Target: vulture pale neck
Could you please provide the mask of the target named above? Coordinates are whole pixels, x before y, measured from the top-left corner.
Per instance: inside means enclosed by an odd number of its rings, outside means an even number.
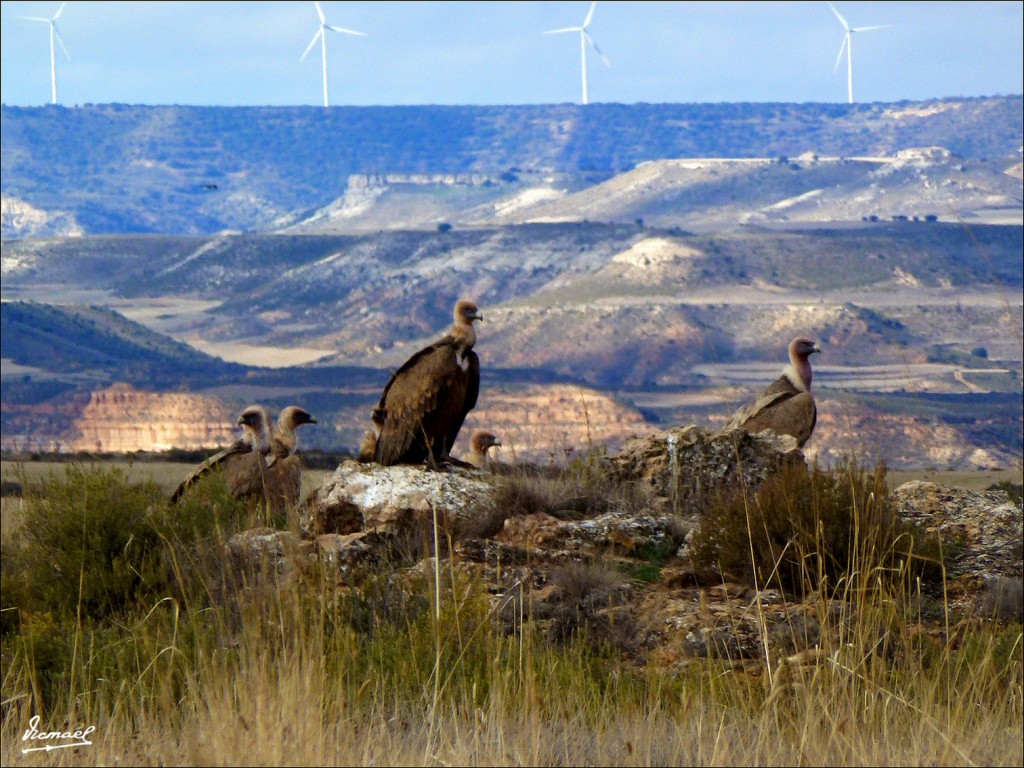
[[[266,409],[260,409],[254,419],[244,420],[242,422],[249,433],[251,442],[254,450],[265,455],[270,451],[271,445],[271,436],[270,417]]]
[[[280,412],[273,438],[275,451],[289,456],[297,449],[297,436],[296,431],[297,427],[307,423],[315,424],[316,420],[305,412],[294,407],[289,407]]]
[[[796,388],[806,392],[810,392],[813,376],[809,356],[812,352],[802,352],[794,342],[789,349],[790,364],[787,368],[786,374]],[[811,351],[818,351],[816,345]]]
[[[475,344],[477,339],[477,335],[472,321],[468,321],[458,316],[450,331],[451,336],[454,337],[459,345],[467,349],[471,349]]]

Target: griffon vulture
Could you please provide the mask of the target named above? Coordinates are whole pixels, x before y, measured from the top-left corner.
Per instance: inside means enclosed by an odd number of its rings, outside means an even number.
[[[301,493],[302,460],[296,455],[297,443],[296,428],[304,424],[317,424],[316,420],[305,410],[297,406],[288,406],[280,412],[273,435],[271,454],[271,459],[266,472],[266,482],[268,499],[272,510],[285,513],[298,505]]]
[[[464,456],[462,460],[466,463],[478,468],[486,468],[490,464],[487,454],[488,450],[492,447],[499,447],[502,445],[499,439],[491,432],[484,430],[478,430],[473,433],[470,443],[470,452]]]
[[[200,465],[179,485],[170,498],[172,504],[176,503],[187,490],[201,478],[216,468],[223,472],[230,491],[236,499],[256,495],[262,497],[265,489],[265,477],[267,466],[267,455],[271,450],[270,416],[266,408],[252,404],[243,411],[237,422],[245,428],[245,435],[228,448],[209,458]]]
[[[479,389],[479,360],[472,348],[477,340],[473,322],[482,319],[475,302],[460,299],[455,306],[453,325],[444,337],[413,355],[391,376],[371,417],[371,428],[366,435],[361,453],[366,457],[372,448],[374,461],[385,466],[427,462],[433,470],[457,462],[449,454],[468,412],[476,405]]]
[[[731,419],[723,431],[738,428],[742,428],[751,433],[767,430],[793,436],[801,448],[811,436],[816,423],[816,405],[811,391],[812,373],[809,355],[821,352],[819,346],[811,340],[803,337],[794,338],[788,347],[790,362],[779,378],[759,394],[756,399],[740,408]]]

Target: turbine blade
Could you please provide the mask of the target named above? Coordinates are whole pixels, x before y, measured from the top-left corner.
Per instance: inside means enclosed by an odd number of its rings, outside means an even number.
[[[66,0],[64,1],[56,13],[52,18],[52,22],[58,20],[62,13],[66,5]]]
[[[352,30],[331,25],[324,25],[329,29],[333,31],[353,35],[364,36],[368,34]]]
[[[583,34],[586,39],[598,54],[605,65],[610,67],[610,63],[606,57],[593,39],[588,33],[584,32]]]
[[[542,34],[554,34],[570,32],[583,32],[583,29],[579,27],[573,27],[571,28],[565,28],[554,30],[546,31]]]
[[[849,30],[849,26],[845,19],[841,16],[837,10],[832,4],[831,2],[827,2],[830,8],[846,30]]]
[[[68,61],[72,61],[70,55],[55,24],[53,24],[53,28],[55,35],[56,39],[60,45],[61,48],[64,52],[68,60]]]
[[[321,36],[323,32],[322,28],[317,31],[310,43],[300,58],[299,62],[303,61],[312,49],[317,41]]]
[[[848,43],[849,33],[843,36],[843,41],[840,48],[834,68],[834,72],[838,70],[838,67],[842,59],[843,53]]]
[[[583,23],[582,27],[585,29],[591,22],[594,15],[595,9],[597,4],[597,0],[594,0]]]
[[[314,0],[314,4],[321,23],[321,24],[325,24],[326,20],[321,8],[318,2]]]
[[[891,27],[891,25],[875,25],[877,26],[872,26],[852,28],[850,31],[853,32],[860,32],[872,30],[882,29]]]

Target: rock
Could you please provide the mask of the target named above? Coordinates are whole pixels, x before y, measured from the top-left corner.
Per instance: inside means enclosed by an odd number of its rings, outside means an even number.
[[[264,527],[243,531],[232,536],[225,546],[229,558],[239,571],[248,576],[258,576],[264,574],[270,574],[276,577],[289,577],[295,574],[300,565],[308,560],[308,556],[311,552],[311,545],[292,532]]]
[[[388,467],[346,460],[313,494],[300,514],[299,526],[303,535],[310,538],[325,534],[349,534],[359,532],[396,533],[433,536],[433,518],[436,510],[441,540],[485,535],[499,530],[503,519],[496,505],[495,489],[485,474],[471,471],[432,472],[423,467],[403,465]]]
[[[1020,600],[1024,594],[1024,512],[1002,491],[973,492],[962,488],[953,488],[922,481],[911,481],[900,486],[892,492],[898,514],[927,534],[937,536],[943,547],[950,600],[954,607],[967,613],[1019,621],[1024,610]]]
[[[945,548],[947,574],[951,576],[970,576],[985,579],[1024,576],[1024,512],[1002,491],[973,492],[962,488],[953,488],[922,481],[911,481],[900,486],[892,492],[897,511],[901,518],[916,525],[926,533],[938,535]]]
[[[692,425],[653,433],[649,436],[633,438],[607,460],[618,477],[637,480],[649,488],[665,509],[680,517],[691,518],[706,512],[718,493],[742,486],[753,491],[767,477],[790,463],[806,461],[794,438],[766,432],[751,434],[742,429],[719,433],[712,433]]]

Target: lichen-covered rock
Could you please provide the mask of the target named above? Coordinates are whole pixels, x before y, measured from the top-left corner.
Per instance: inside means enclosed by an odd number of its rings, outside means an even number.
[[[946,548],[946,572],[953,576],[967,575],[989,579],[1000,577],[1021,577],[1024,573],[1024,513],[1003,491],[975,492],[961,488],[947,487],[924,481],[911,481],[900,486],[892,492],[900,518],[917,525],[927,533],[939,536]]]
[[[954,606],[966,612],[1020,621],[1024,610],[1021,599],[1024,594],[1024,511],[1002,491],[974,492],[963,488],[947,487],[924,481],[911,481],[899,487],[892,493],[901,519],[913,524],[942,543],[950,599]]]
[[[436,511],[441,539],[457,539],[469,535],[484,535],[500,528],[501,519],[496,508],[495,490],[485,474],[469,471],[434,472],[418,466],[399,465],[388,467],[347,460],[314,493],[300,515],[299,526],[304,536],[313,537],[328,533],[345,534],[360,532],[426,532],[432,536],[433,519]]]
[[[750,490],[759,486],[766,477],[793,462],[805,463],[805,459],[794,438],[766,432],[751,434],[741,429],[720,433],[712,433],[692,425],[653,433],[645,437],[634,437],[608,459],[611,469],[618,477],[640,481],[652,491],[655,498],[665,510],[685,519],[702,514],[714,503],[717,494],[742,486]]]
[[[296,574],[296,568],[307,561],[312,550],[309,542],[305,542],[293,532],[265,527],[261,527],[240,532],[232,536],[226,544],[227,553],[232,563],[246,576],[256,576],[264,574],[287,577]]]

